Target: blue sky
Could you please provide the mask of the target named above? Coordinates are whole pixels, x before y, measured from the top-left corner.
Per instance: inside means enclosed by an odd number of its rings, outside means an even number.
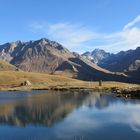
[[[117,52],[121,50],[135,49],[138,46],[140,46],[140,7],[140,0],[0,0],[0,45],[6,42],[20,40],[25,41],[39,39],[43,37],[60,42],[62,44],[72,51],[75,51],[81,53],[85,51],[90,51],[96,48],[100,48],[112,52]]]

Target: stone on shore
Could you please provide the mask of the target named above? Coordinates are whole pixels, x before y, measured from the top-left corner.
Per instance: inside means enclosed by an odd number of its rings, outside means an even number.
[[[31,84],[32,83],[28,80],[27,80],[23,82],[22,81],[21,86],[30,86]]]

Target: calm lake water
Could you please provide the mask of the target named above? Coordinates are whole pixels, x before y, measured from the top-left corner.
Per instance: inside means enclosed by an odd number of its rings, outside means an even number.
[[[140,140],[140,100],[129,100],[117,98],[112,94],[100,94],[92,93],[84,92],[86,93],[70,92],[64,92],[42,91],[32,91],[30,92],[0,92],[0,140],[94,140],[120,140]]]

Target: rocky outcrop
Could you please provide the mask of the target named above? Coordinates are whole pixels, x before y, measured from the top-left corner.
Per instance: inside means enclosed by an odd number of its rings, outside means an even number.
[[[26,80],[20,84],[22,85],[20,86],[30,86],[31,84],[32,83],[28,80]]]

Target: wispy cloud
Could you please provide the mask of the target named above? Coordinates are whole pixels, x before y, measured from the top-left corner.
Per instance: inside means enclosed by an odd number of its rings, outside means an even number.
[[[137,17],[130,22],[124,26],[124,30],[126,30],[132,27],[137,23],[140,22],[140,15],[137,16]]]
[[[89,29],[88,27],[79,24],[61,23],[52,24],[44,23],[35,23],[31,25],[32,31],[36,33],[40,33],[39,32],[46,35],[49,39],[57,41],[67,47],[71,50],[78,51],[81,49],[85,50],[86,43],[87,43],[92,40],[92,39],[97,38],[98,34],[97,33],[90,30]]]
[[[135,49],[138,46],[140,46],[140,29],[136,24],[140,22],[140,15],[139,15],[132,21],[128,23],[123,27],[121,31],[115,32],[108,34],[104,33],[100,33],[96,31],[95,31],[90,27],[85,26],[80,24],[62,23],[48,24],[50,23],[33,23],[31,26],[32,31],[35,33],[41,33],[44,37],[44,35],[50,39],[53,40],[60,42],[62,44],[72,51],[76,51],[80,53],[81,53],[88,50],[89,51],[93,50],[95,48],[99,48],[103,49],[107,51],[113,52],[117,52],[121,50]]]

